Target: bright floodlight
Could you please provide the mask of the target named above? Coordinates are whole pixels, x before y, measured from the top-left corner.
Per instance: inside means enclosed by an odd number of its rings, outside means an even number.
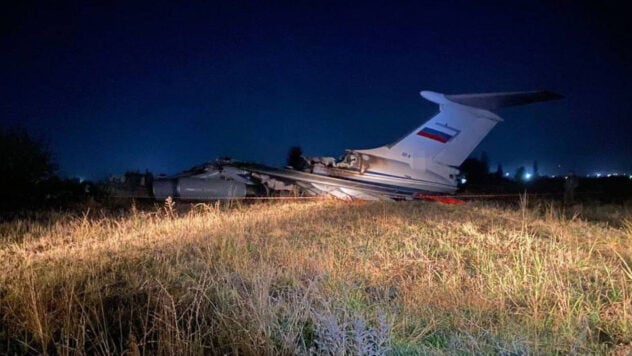
[[[464,184],[468,181],[467,180],[466,178],[461,178],[460,182],[462,183],[460,184]]]
[[[532,176],[532,174],[530,173],[525,173],[524,178],[525,180],[529,180]]]

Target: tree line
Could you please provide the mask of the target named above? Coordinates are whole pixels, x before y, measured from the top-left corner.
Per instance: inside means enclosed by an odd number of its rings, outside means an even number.
[[[58,174],[58,167],[53,158],[52,152],[44,141],[35,137],[23,130],[0,130],[0,212],[4,218],[10,212],[17,212],[25,210],[49,209],[55,207],[66,207],[86,200],[99,194],[99,189],[90,182],[80,182],[75,179],[62,178]]]

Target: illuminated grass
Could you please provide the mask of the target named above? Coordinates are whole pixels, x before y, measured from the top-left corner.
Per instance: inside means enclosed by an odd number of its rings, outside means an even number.
[[[361,352],[393,353],[600,353],[631,350],[632,326],[632,215],[629,210],[592,208],[573,214],[550,205],[511,208],[477,204],[450,206],[424,202],[351,204],[330,200],[306,202],[280,202],[226,208],[215,205],[200,205],[188,212],[178,213],[168,206],[153,213],[133,211],[123,218],[99,218],[95,213],[80,217],[61,216],[48,224],[20,221],[0,225],[0,353],[136,353],[185,354],[220,353],[275,354]],[[601,217],[587,222],[582,216]]]

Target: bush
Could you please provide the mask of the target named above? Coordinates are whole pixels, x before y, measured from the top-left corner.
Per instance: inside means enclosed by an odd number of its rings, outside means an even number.
[[[42,198],[40,184],[54,176],[56,168],[50,152],[42,141],[34,138],[25,131],[0,131],[0,207],[4,210],[35,203]]]

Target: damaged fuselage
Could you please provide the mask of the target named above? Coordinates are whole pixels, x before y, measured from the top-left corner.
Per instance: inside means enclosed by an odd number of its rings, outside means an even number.
[[[237,199],[253,196],[264,196],[289,194],[305,196],[317,196],[326,195],[344,199],[380,200],[403,199],[412,199],[420,194],[451,194],[457,190],[458,167],[502,118],[491,111],[504,107],[558,99],[561,95],[546,91],[479,94],[447,95],[422,90],[421,96],[439,105],[439,113],[395,143],[371,149],[348,150],[340,159],[329,157],[303,157],[305,165],[300,169],[280,169],[229,160],[219,160],[170,177],[159,177],[154,182],[153,192],[156,199],[170,197],[191,200]]]

